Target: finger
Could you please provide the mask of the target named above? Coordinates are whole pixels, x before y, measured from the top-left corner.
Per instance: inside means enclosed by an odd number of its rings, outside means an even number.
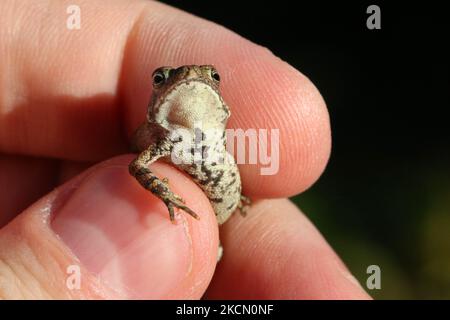
[[[207,294],[207,298],[222,299],[365,299],[369,297],[316,229],[292,203],[285,199],[261,201],[252,206],[245,218],[236,215],[226,224],[221,229],[221,239],[224,249],[223,260],[219,263],[218,268]]]
[[[48,193],[56,184],[57,177],[58,161],[50,159],[44,159],[0,154],[0,229],[18,214],[44,194]]]
[[[81,2],[82,25],[80,30],[70,30],[65,27],[67,15],[63,14],[69,2],[52,2],[43,9],[40,5],[22,7],[14,2],[8,3],[9,14],[0,22],[6,27],[13,24],[21,36],[7,40],[9,45],[1,47],[5,52],[0,57],[16,56],[15,65],[1,59],[0,91],[3,95],[0,107],[0,151],[52,156],[87,161],[94,161],[125,150],[127,143],[126,138],[143,119],[151,90],[150,75],[153,69],[161,65],[171,65],[211,63],[217,65],[222,77],[222,93],[233,111],[229,128],[279,129],[280,160],[273,159],[275,175],[261,175],[261,165],[246,165],[241,168],[245,193],[253,197],[286,196],[300,192],[312,184],[322,172],[329,156],[330,146],[329,118],[322,97],[307,78],[265,49],[220,26],[156,2],[142,2],[116,1],[106,7],[101,1]],[[40,38],[35,36],[35,29],[46,35],[53,35]],[[24,10],[34,11],[30,20]]]
[[[54,188],[85,170],[92,164],[69,161],[60,161],[55,159],[41,158],[12,155],[0,154],[0,228],[4,226],[18,214],[30,205],[49,192]]]
[[[65,161],[61,161],[59,167],[58,180],[58,184],[61,184],[71,179],[86,170],[91,166],[95,164],[93,163],[87,162]]]
[[[146,191],[128,174],[127,165],[131,160],[130,155],[113,159],[97,166],[71,180],[30,207],[0,231],[0,298],[16,299],[25,298],[155,298],[200,298],[211,278],[215,268],[218,242],[217,225],[209,203],[201,191],[179,172],[165,165],[157,164],[151,167],[156,173],[168,177],[171,188],[186,199],[188,205],[201,215],[200,222],[182,214],[177,215],[177,224],[173,225],[169,220],[167,209],[161,201]]]

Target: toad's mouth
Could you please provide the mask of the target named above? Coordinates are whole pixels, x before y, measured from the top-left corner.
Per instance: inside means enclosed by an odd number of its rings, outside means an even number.
[[[186,86],[202,86],[207,87],[211,90],[215,92],[219,97],[220,95],[219,91],[216,87],[216,86],[209,81],[207,79],[198,77],[199,78],[191,78],[180,81],[177,82],[167,89],[165,94],[164,97],[166,97],[176,91],[181,87]]]

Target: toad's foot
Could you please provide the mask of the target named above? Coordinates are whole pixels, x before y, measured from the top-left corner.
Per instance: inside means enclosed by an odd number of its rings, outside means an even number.
[[[172,195],[177,201],[182,203],[184,204],[185,202],[183,198],[176,194],[172,193]],[[167,177],[165,177],[161,180],[167,187],[168,189],[169,187],[169,181]]]
[[[161,199],[166,205],[168,209],[171,222],[174,223],[175,219],[174,208],[178,208],[186,212],[199,221],[199,216],[192,210],[184,204],[184,200],[178,195],[172,192],[169,187],[167,183],[167,178],[162,181],[158,179],[154,179],[151,183],[150,191]]]
[[[174,224],[175,220],[174,208],[178,208],[188,213],[194,218],[198,220],[200,219],[198,215],[192,210],[184,204],[184,200],[179,196],[171,191],[168,185],[168,179],[163,179],[161,180],[152,173],[148,168],[142,167],[138,167],[134,165],[130,167],[130,172],[138,181],[144,188],[150,191],[164,202],[168,208],[170,219]]]
[[[184,204],[184,200],[179,196],[175,194],[169,190],[169,193],[165,195],[160,197],[163,200],[167,207],[169,212],[170,219],[173,223],[175,222],[174,207],[178,208],[186,212],[196,219],[199,220],[200,218],[196,213]]]
[[[252,202],[251,199],[243,195],[240,196],[240,201],[238,205],[238,210],[239,208],[240,214],[244,217],[245,217],[250,206]]]

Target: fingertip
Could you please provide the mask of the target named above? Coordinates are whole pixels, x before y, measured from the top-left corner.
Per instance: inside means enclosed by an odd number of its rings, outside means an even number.
[[[117,158],[86,177],[80,186],[61,211],[56,214],[52,224],[53,229],[89,270],[129,298],[151,298],[155,299],[168,298],[200,298],[214,272],[215,262],[214,243],[217,247],[217,224],[209,202],[201,191],[184,175],[169,165],[156,163],[150,167],[160,178],[167,177],[172,190],[186,200],[186,205],[203,216],[199,222],[183,211],[177,209],[175,224],[170,221],[168,211],[162,201],[140,186],[128,173],[128,165],[132,159],[131,155]]]
[[[161,201],[145,190],[129,175],[127,167],[133,156],[121,156],[97,165],[69,181],[30,207],[0,231],[0,259],[13,267],[14,271],[6,274],[0,263],[0,274],[5,280],[0,292],[0,298],[6,289],[8,293],[25,291],[20,285],[34,283],[28,295],[36,297],[71,298],[172,299],[185,299],[200,298],[208,285],[215,269],[218,241],[217,223],[209,202],[201,191],[182,173],[165,164],[157,164],[150,166],[156,174],[169,178],[170,188],[186,200],[186,204],[201,215],[201,221],[193,220],[187,213],[179,212],[176,216],[176,225],[171,224],[167,209]],[[69,288],[66,281],[75,276],[67,271],[75,270],[80,277],[79,288]],[[30,274],[22,273],[24,265]],[[20,298],[12,294],[8,298]]]
[[[235,216],[221,230],[221,237],[225,254],[217,270],[207,294],[207,298],[220,299],[365,299],[369,297],[316,229],[300,212],[292,203],[285,199],[261,201],[253,205],[246,218]]]
[[[275,198],[292,196],[307,189],[318,180],[325,169],[329,159],[331,150],[331,131],[329,115],[324,99],[315,85],[303,74],[268,51],[260,49],[260,53],[245,72],[252,75],[251,79],[239,79],[240,84],[232,84],[228,100],[231,106],[235,106],[229,125],[234,129],[253,130],[264,135],[264,143],[259,136],[258,146],[260,154],[263,150],[259,145],[267,145],[268,163],[263,163],[261,154],[256,165],[248,162],[240,165],[240,169],[245,193],[259,198]],[[251,148],[247,145],[247,155]]]

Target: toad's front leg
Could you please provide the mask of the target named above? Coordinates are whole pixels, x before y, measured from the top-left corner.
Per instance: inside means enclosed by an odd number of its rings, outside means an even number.
[[[184,204],[182,199],[171,191],[167,183],[167,180],[160,180],[148,167],[148,165],[154,162],[161,157],[170,155],[171,147],[167,144],[161,143],[157,145],[151,145],[145,150],[139,154],[137,158],[130,163],[129,168],[130,174],[135,177],[140,184],[146,189],[150,191],[164,202],[168,209],[171,221],[174,222],[175,219],[174,214],[174,207],[184,210],[186,212],[196,219],[200,219],[198,215]]]

